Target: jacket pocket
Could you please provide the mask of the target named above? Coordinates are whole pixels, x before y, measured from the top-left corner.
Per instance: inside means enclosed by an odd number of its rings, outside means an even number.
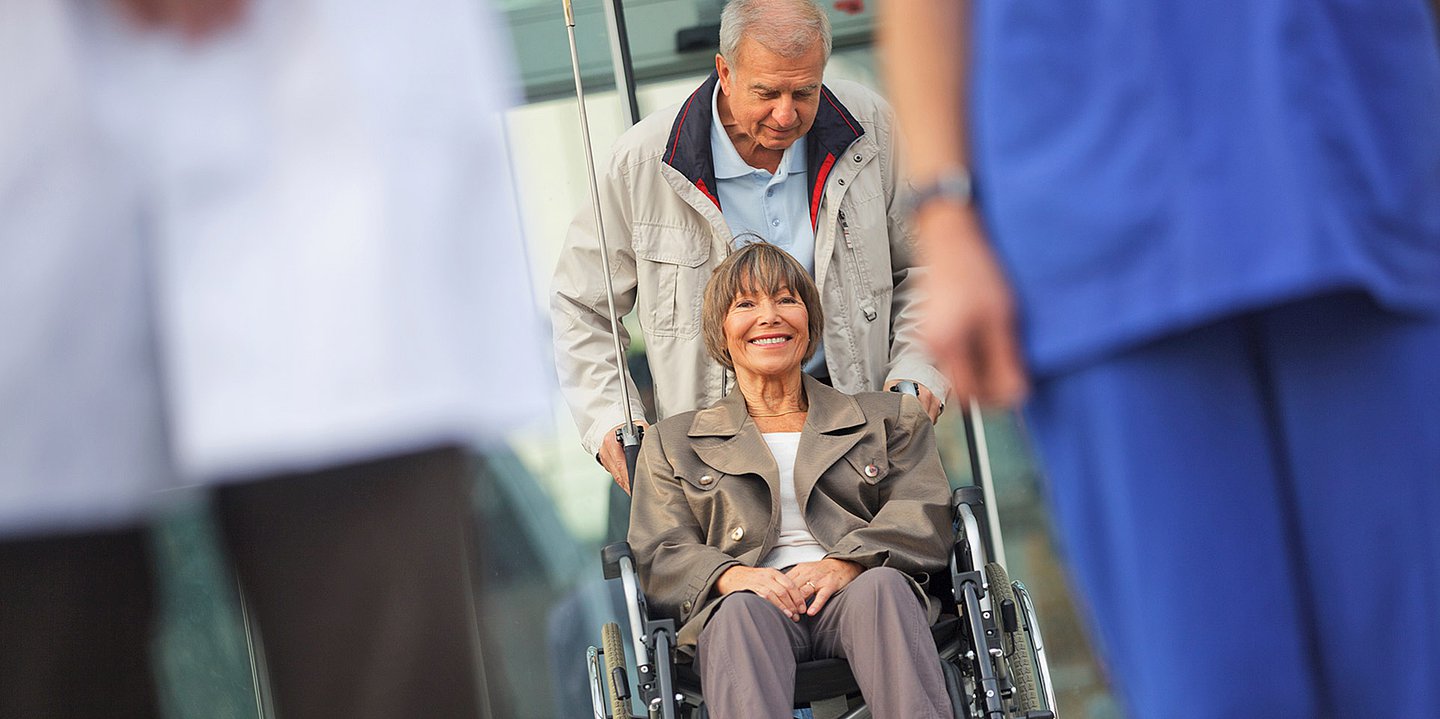
[[[827,469],[822,475],[818,487],[838,503],[858,526],[870,522],[879,511],[884,479],[889,475],[889,465],[883,442],[862,441]]]
[[[721,485],[721,481],[726,475],[718,471],[706,470],[698,473],[687,473],[679,478],[690,486],[690,491],[711,492]]]
[[[645,330],[656,335],[690,339],[699,335],[701,302],[705,284],[711,274],[707,265],[711,252],[709,234],[680,228],[637,223],[634,227],[633,245],[636,258],[639,308]]]
[[[854,472],[859,475],[863,482],[870,485],[876,485],[888,475],[888,457],[882,452],[869,453],[853,451],[845,456],[846,461]]]

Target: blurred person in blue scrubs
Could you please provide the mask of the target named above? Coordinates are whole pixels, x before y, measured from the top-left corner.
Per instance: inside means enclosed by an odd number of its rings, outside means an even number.
[[[885,6],[884,59],[917,184],[916,228],[929,263],[927,338],[958,393],[1005,406],[1032,392],[1025,411],[1044,460],[1059,531],[1105,660],[1128,706],[1140,717],[1440,715],[1440,366],[1440,52],[1433,6],[1423,0],[1273,0],[1217,6],[1186,2],[893,0]]]
[[[486,714],[473,602],[469,453],[544,410],[547,373],[515,213],[501,124],[511,88],[496,19],[468,0],[398,4],[372,0],[38,1],[0,4],[0,646],[0,717],[156,716],[148,650],[153,606],[144,525],[165,490],[185,486],[212,488],[224,540],[260,634],[276,712],[283,717],[474,717]]]

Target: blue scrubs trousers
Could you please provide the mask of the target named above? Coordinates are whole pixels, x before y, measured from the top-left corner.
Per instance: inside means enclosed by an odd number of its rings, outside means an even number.
[[[1392,314],[1359,293],[1320,297],[1226,320],[1152,342],[1038,384],[1027,414],[1045,463],[1059,531],[1108,668],[1135,718],[1440,716],[1440,318]]]

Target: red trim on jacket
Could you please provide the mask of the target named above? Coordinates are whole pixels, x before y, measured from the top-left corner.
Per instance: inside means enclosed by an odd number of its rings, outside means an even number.
[[[810,217],[812,224],[812,230],[816,230],[818,226],[818,210],[823,194],[823,190],[835,160],[835,155],[828,152],[826,158],[820,166],[817,173],[816,182],[812,190],[812,199],[810,211]]]
[[[688,114],[688,111],[699,93],[692,93],[683,110],[680,117],[675,126],[676,131],[672,133],[673,140],[671,152],[666,164],[673,164],[673,162],[679,147],[679,136],[678,128],[682,127]]]
[[[850,121],[848,117],[848,113],[838,104],[830,93],[826,92],[821,95],[835,110],[837,114],[857,137],[864,133],[857,129]]]
[[[720,207],[720,203],[718,197],[709,190],[703,178],[699,178],[695,180],[695,186],[716,205],[718,210]]]

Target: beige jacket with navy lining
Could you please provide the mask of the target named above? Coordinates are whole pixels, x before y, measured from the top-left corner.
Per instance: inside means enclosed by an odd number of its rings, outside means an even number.
[[[648,116],[618,139],[607,162],[597,172],[617,312],[623,317],[634,308],[645,339],[659,418],[712,405],[733,388],[733,377],[707,355],[699,327],[702,291],[714,268],[728,255],[734,239],[718,205],[710,146],[712,76],[684,103]],[[824,343],[829,375],[834,386],[847,392],[878,391],[891,379],[915,379],[943,399],[948,385],[920,345],[915,288],[921,273],[904,216],[908,185],[899,178],[891,110],[877,94],[856,83],[839,81],[825,84],[814,124],[806,136],[812,217],[816,238],[814,276],[825,312]],[[588,204],[575,214],[555,271],[550,302],[557,365],[563,389],[587,451],[596,453],[607,432],[624,421],[619,372],[615,362],[593,213]],[[632,382],[630,393],[635,418],[646,416]]]

